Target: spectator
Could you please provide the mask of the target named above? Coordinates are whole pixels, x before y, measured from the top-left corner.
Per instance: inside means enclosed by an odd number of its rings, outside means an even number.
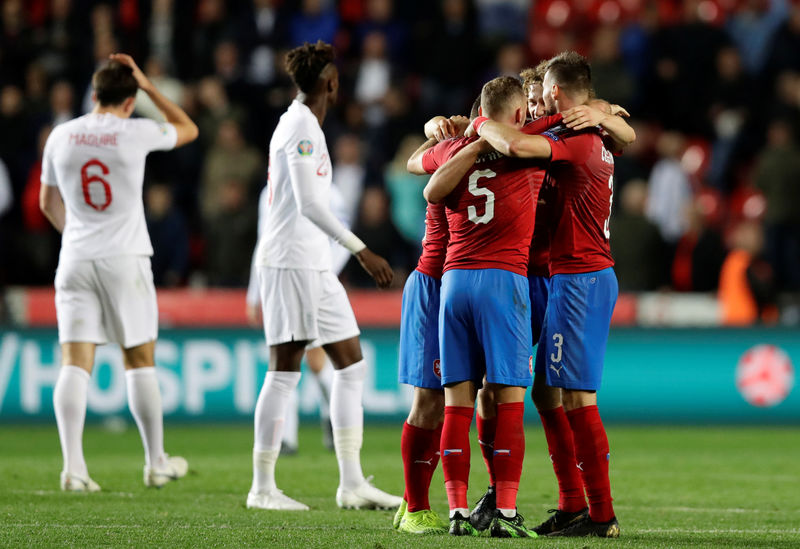
[[[709,179],[718,189],[729,190],[731,178],[730,167],[740,144],[739,137],[743,128],[748,121],[747,116],[754,94],[754,88],[751,79],[744,73],[739,55],[735,48],[727,47],[720,50],[717,57],[717,77],[713,88],[709,116],[714,128],[715,139],[712,152]]]
[[[721,207],[718,196],[710,193],[698,196],[688,208],[688,230],[677,243],[671,270],[673,288],[678,291],[710,292],[718,290],[719,276],[726,254],[726,250],[722,236],[718,229]]]
[[[766,255],[775,272],[779,285],[795,290],[800,289],[800,150],[794,140],[791,128],[784,122],[779,120],[770,123],[767,140],[767,146],[760,156],[755,171],[755,185],[765,193],[767,206],[765,218],[766,228]]]
[[[645,215],[647,200],[647,183],[642,180],[632,180],[624,186],[621,193],[621,213],[611,217],[610,223],[611,235],[611,249],[615,264],[614,268],[617,275],[621,291],[653,291],[665,283],[665,246],[658,228]]]
[[[755,76],[760,75],[766,62],[772,37],[787,17],[789,12],[789,5],[787,0],[750,0],[729,20],[727,30],[740,51],[745,67],[749,74]]]
[[[172,287],[180,285],[187,275],[189,256],[189,236],[187,224],[182,214],[173,207],[173,197],[170,187],[162,183],[154,183],[149,186],[145,193],[146,213],[146,222],[154,252],[151,259],[154,281],[157,286],[167,286]]]
[[[411,133],[403,139],[392,161],[388,166],[384,178],[387,189],[391,197],[392,218],[398,230],[408,242],[420,242],[424,235],[425,230],[424,219],[425,221],[426,202],[422,195],[422,191],[427,182],[428,177],[421,177],[409,173],[406,166],[408,159],[412,154],[424,141],[422,137]]]
[[[666,132],[658,139],[657,148],[660,159],[656,162],[650,175],[647,208],[647,217],[659,227],[662,237],[669,245],[674,246],[687,229],[686,209],[690,201],[692,192],[688,176],[681,166],[680,159],[685,147],[685,141],[681,135],[673,132]]]
[[[315,43],[319,40],[333,44],[338,26],[338,17],[330,2],[322,0],[302,0],[300,13],[296,14],[291,22],[291,47],[299,46],[306,42]]]
[[[256,148],[246,143],[237,122],[232,119],[225,119],[219,126],[215,143],[207,152],[203,169],[200,193],[200,205],[203,218],[208,220],[220,213],[221,207],[220,194],[223,188],[227,186],[229,181],[234,180],[242,186],[246,196],[256,196],[258,189],[265,176],[263,159]]]
[[[248,202],[248,186],[244,181],[229,176],[223,180],[216,199],[219,203],[219,209],[205,221],[207,239],[206,272],[210,284],[215,286],[234,287],[246,287],[249,281],[251,254],[256,242],[257,222],[257,213],[254,202]]]
[[[759,256],[763,247],[763,231],[756,222],[747,221],[739,224],[732,234],[732,249],[726,258],[720,275],[719,298],[722,311],[722,324],[730,326],[750,325],[759,321],[772,322],[777,321],[777,314],[771,268]]]
[[[172,77],[165,72],[165,68],[163,62],[157,57],[150,57],[146,62],[144,66],[144,72],[153,84],[170,100],[182,106],[182,99],[184,94],[183,85],[178,79]],[[136,99],[136,111],[139,115],[157,120],[163,120],[163,117],[158,109],[152,102],[147,94],[139,89]]]
[[[384,34],[377,31],[373,31],[364,37],[362,59],[357,73],[355,85],[355,98],[365,106],[365,119],[368,125],[375,127],[381,125],[385,120],[385,112],[382,102],[389,89],[391,81],[391,66],[388,60],[386,38]]]
[[[621,59],[619,47],[620,37],[618,28],[610,27],[600,27],[594,36],[591,59],[592,75],[592,83],[598,96],[612,103],[628,106],[632,104],[634,89],[634,81]]]
[[[353,232],[363,235],[362,239],[369,249],[386,259],[395,271],[395,285],[401,287],[408,273],[413,249],[397,230],[390,217],[389,195],[380,187],[369,187],[364,192],[359,211],[359,219]],[[356,260],[351,259],[345,270],[346,279],[350,284],[360,287],[373,288],[375,284],[371,277],[362,269]]]

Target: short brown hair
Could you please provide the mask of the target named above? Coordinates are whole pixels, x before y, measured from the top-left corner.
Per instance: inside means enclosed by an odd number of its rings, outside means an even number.
[[[127,99],[135,96],[138,90],[138,84],[133,76],[133,72],[131,68],[116,61],[110,61],[94,73],[92,79],[92,86],[99,104],[103,106],[107,106],[120,105]]]
[[[543,60],[534,67],[525,69],[521,71],[520,76],[523,80],[523,90],[527,95],[534,84],[541,84],[543,81],[547,66],[549,60]]]
[[[484,116],[491,116],[502,111],[516,95],[524,99],[524,94],[520,80],[515,77],[509,76],[501,76],[489,81],[483,86],[481,94],[481,104]]]
[[[286,68],[288,73],[297,87],[304,93],[313,93],[322,70],[334,60],[334,50],[332,46],[319,39],[315,45],[307,42],[303,45],[289,51],[287,55]]]
[[[546,70],[551,73],[556,84],[568,94],[584,93],[592,94],[591,69],[587,59],[574,51],[568,51],[560,54],[551,59],[547,64]]]
[[[477,118],[479,115],[479,109],[481,105],[481,94],[478,94],[471,107],[469,117],[471,120]]]

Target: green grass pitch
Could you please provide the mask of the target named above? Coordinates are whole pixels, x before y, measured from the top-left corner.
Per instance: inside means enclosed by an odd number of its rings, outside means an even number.
[[[313,507],[306,513],[250,511],[244,505],[250,482],[252,433],[250,425],[166,425],[167,450],[188,458],[191,472],[185,479],[157,491],[142,485],[142,449],[134,426],[115,433],[96,426],[86,428],[85,451],[92,476],[104,488],[101,494],[64,494],[57,489],[61,459],[55,426],[0,426],[0,547],[295,547],[304,548],[474,547],[531,545],[565,548],[602,547],[680,548],[687,547],[732,548],[800,548],[800,436],[797,428],[610,427],[612,487],[622,534],[619,540],[577,539],[502,540],[452,538],[448,536],[410,537],[391,530],[392,512],[338,510],[334,498],[338,475],[334,456],[322,448],[318,428],[302,428],[299,454],[278,461],[278,484],[288,494]],[[518,507],[531,527],[544,519],[556,500],[555,484],[541,429],[532,425],[527,432],[527,452]],[[400,494],[403,484],[399,452],[400,426],[367,426],[362,457],[366,475],[375,475],[376,486]],[[478,499],[488,480],[474,441],[470,501]],[[440,514],[447,511],[440,467],[432,484],[432,505]]]

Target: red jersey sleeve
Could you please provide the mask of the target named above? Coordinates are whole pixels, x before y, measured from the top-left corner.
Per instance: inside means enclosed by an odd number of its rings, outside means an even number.
[[[438,143],[424,152],[422,159],[422,164],[423,168],[427,173],[432,174],[442,165],[460,150],[464,146],[473,140],[473,138],[460,138],[451,138]]]
[[[578,165],[585,163],[592,151],[594,146],[594,132],[582,132],[576,133],[569,130],[565,132],[544,131],[541,135],[550,141],[551,149],[551,162],[567,162]]]
[[[540,134],[551,127],[559,123],[564,119],[561,113],[556,114],[539,118],[525,125],[521,131],[526,134],[531,135]]]

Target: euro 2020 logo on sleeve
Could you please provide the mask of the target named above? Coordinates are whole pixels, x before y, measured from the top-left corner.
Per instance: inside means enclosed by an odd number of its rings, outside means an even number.
[[[311,156],[313,153],[313,145],[310,140],[302,140],[298,143],[297,150],[300,156]]]
[[[435,359],[433,362],[433,371],[436,376],[440,379],[441,379],[441,366],[440,359]]]

